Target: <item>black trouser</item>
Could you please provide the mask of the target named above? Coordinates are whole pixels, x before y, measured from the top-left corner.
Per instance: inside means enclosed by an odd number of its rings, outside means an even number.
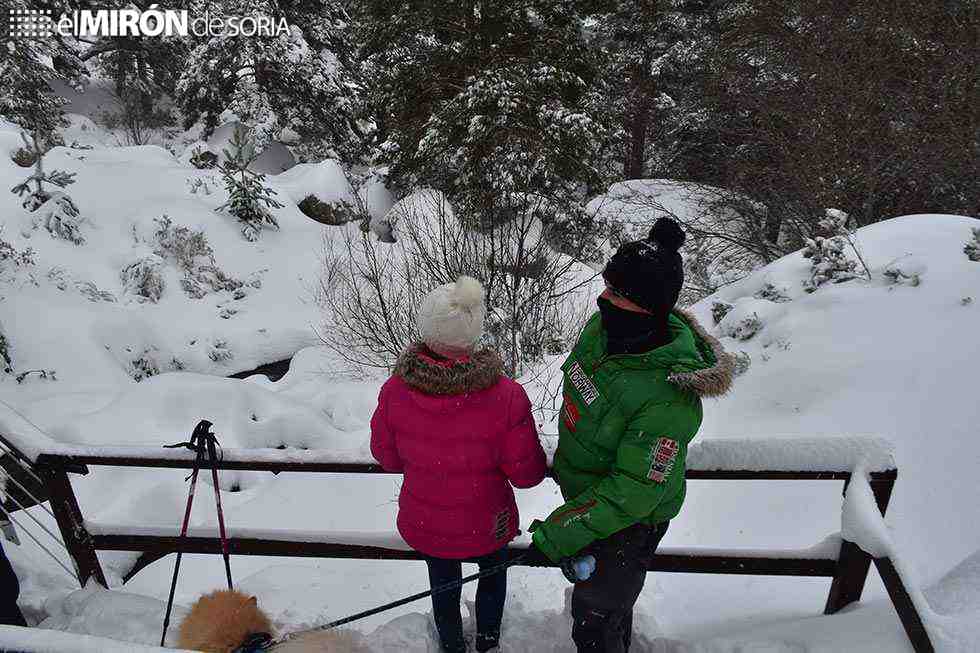
[[[498,643],[507,586],[506,568],[498,572],[482,578],[478,582],[476,595],[477,651],[488,650]],[[460,609],[461,586],[432,596],[434,618],[443,650],[450,653],[466,652]],[[436,588],[462,580],[461,560],[426,557],[431,588]],[[507,561],[506,549],[501,549],[476,560],[481,571],[503,564]]]
[[[572,598],[572,613],[573,619],[572,638],[580,653],[623,653],[629,650],[632,631],[633,608],[646,580],[647,567],[667,529],[669,522],[663,522],[653,527],[639,524],[624,529],[603,540],[596,541],[584,551],[596,556],[596,571],[590,579],[575,585]]]
[[[0,624],[5,625],[27,626],[24,618],[17,604],[19,593],[19,582],[0,544]]]

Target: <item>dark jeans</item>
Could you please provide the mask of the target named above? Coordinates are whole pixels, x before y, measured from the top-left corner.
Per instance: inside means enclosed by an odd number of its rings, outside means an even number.
[[[478,582],[476,595],[477,651],[487,650],[498,643],[507,586],[507,573],[505,568],[499,572],[482,578]],[[432,595],[434,618],[443,650],[449,653],[461,653],[466,651],[460,609],[461,587]],[[431,588],[436,588],[462,580],[461,560],[426,557]],[[504,548],[476,560],[481,571],[503,564],[507,558]]]
[[[573,619],[572,638],[580,653],[623,653],[629,650],[632,631],[633,607],[643,587],[647,573],[647,567],[666,532],[669,522],[663,522],[653,527],[639,524],[624,529],[605,539],[594,542],[584,553],[590,553],[596,557],[596,571],[589,580],[575,584],[572,599],[572,613]]]
[[[27,625],[17,603],[17,599],[19,595],[19,582],[0,544],[0,625],[10,625],[23,626]]]

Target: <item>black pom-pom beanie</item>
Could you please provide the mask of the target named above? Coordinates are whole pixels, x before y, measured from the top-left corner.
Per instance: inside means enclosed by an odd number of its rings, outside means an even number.
[[[685,241],[685,233],[675,221],[667,218],[659,218],[646,239],[624,243],[606,265],[603,276],[608,286],[615,292],[655,315],[666,315],[676,306],[684,280],[683,263],[678,250]]]

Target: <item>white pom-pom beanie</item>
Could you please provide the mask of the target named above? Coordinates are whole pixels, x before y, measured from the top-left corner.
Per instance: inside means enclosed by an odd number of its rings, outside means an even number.
[[[461,276],[456,283],[444,284],[434,289],[424,298],[419,319],[419,326],[425,344],[436,353],[451,358],[457,358],[471,353],[482,335],[484,320],[486,315],[485,292],[480,282],[470,276]]]

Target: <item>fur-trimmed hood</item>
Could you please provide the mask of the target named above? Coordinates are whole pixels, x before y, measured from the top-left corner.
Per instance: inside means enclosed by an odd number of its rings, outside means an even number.
[[[395,366],[393,373],[414,389],[429,395],[454,395],[475,392],[489,388],[496,384],[504,372],[501,358],[495,351],[488,349],[478,350],[464,360],[444,359],[434,354],[424,344],[416,343],[401,354]]]
[[[732,387],[734,375],[734,358],[724,350],[720,342],[705,330],[691,312],[675,308],[674,313],[683,320],[692,331],[702,357],[710,366],[696,369],[673,369],[668,377],[668,381],[680,388],[703,397],[717,397],[726,394]]]

